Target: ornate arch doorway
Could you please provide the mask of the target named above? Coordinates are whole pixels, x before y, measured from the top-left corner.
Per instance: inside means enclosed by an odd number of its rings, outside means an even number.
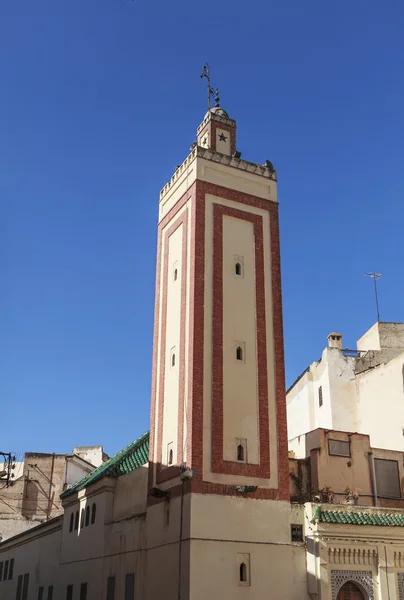
[[[344,584],[340,589],[337,596],[337,600],[367,600],[363,594],[358,586],[354,582],[349,581]]]

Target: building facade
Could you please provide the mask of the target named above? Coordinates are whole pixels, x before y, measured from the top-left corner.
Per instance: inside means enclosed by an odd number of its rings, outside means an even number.
[[[71,454],[25,453],[24,460],[16,463],[8,486],[0,480],[0,541],[6,539],[60,515],[63,511],[60,496],[64,490],[89,473],[107,458],[101,447],[76,447]]]
[[[342,346],[342,335],[334,332],[328,336],[328,345],[324,350],[320,360],[311,364],[287,391],[288,433],[289,446],[295,446],[295,440],[304,434],[320,428],[368,434],[373,447],[399,451],[404,451],[404,405],[403,401],[404,385],[404,323],[392,323],[378,322],[358,340],[356,350],[344,350]]]

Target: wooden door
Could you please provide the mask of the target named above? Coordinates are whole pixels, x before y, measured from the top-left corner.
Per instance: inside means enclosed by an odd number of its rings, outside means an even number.
[[[338,594],[337,600],[365,600],[364,596],[360,590],[353,582],[348,582],[343,585]]]

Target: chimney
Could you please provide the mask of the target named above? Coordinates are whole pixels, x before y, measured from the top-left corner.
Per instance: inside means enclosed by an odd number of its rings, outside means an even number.
[[[331,348],[336,348],[340,350],[342,350],[342,334],[334,332],[333,332],[328,335],[328,347]]]

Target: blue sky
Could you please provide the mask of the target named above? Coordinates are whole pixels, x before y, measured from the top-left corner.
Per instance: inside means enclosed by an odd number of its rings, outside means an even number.
[[[116,451],[148,428],[152,348],[157,208],[160,189],[187,154],[205,110],[205,85],[198,77],[203,61],[211,63],[213,84],[220,87],[222,104],[238,124],[238,146],[247,160],[262,162],[269,158],[278,170],[282,255],[286,362],[288,383],[319,356],[331,329],[344,333],[344,346],[354,347],[357,338],[376,320],[372,285],[363,272],[381,271],[380,302],[382,320],[404,320],[403,277],[404,4],[400,0],[374,1],[246,2],[219,0],[215,4],[132,0],[16,0],[0,2],[0,269],[0,356],[1,450],[66,452],[76,445],[103,444],[108,453]]]

